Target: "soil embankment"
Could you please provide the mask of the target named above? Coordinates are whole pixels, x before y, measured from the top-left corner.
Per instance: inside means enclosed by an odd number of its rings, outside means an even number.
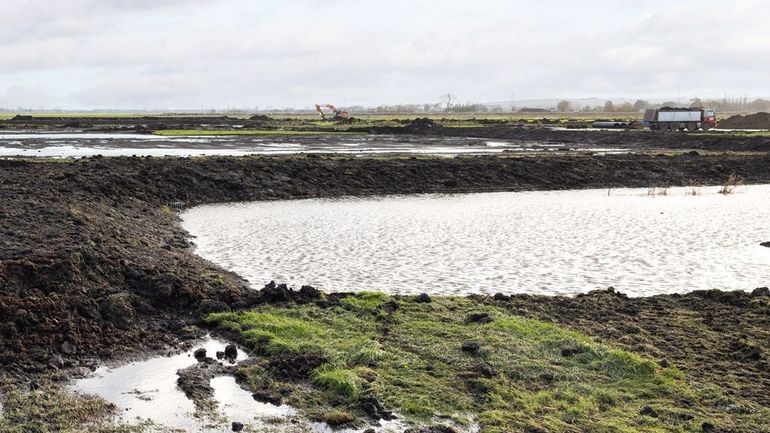
[[[18,378],[111,358],[121,358],[168,346],[199,335],[200,313],[253,306],[266,300],[262,293],[248,289],[238,278],[196,256],[171,207],[213,202],[377,194],[667,186],[722,183],[732,173],[742,176],[747,183],[770,183],[770,155],[723,155],[703,156],[686,154],[677,156],[634,155],[508,158],[486,157],[439,159],[288,157],[179,159],[127,158],[96,158],[67,162],[0,161],[0,366]],[[769,404],[755,388],[770,385],[768,338],[770,308],[762,295],[702,293],[637,300],[603,296],[564,298],[516,297],[512,307],[522,314],[557,321],[632,348],[669,360],[696,376],[710,380],[730,374],[733,390]]]
[[[770,130],[770,113],[762,112],[748,115],[737,115],[724,120],[720,122],[719,127],[727,129],[766,129]]]
[[[453,128],[447,127],[428,119],[418,119],[404,126],[396,127],[374,127],[366,129],[367,132],[381,134],[409,134],[454,137],[472,137],[521,142],[545,142],[549,143],[590,145],[602,148],[619,148],[632,150],[667,149],[717,151],[725,151],[766,152],[770,151],[770,136],[756,136],[713,132],[709,133],[672,133],[652,132],[645,130],[627,130],[615,131],[593,130],[588,131],[557,129],[542,127],[522,127],[507,125]]]

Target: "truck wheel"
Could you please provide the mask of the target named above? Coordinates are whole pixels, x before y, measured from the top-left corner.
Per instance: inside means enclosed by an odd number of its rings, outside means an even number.
[[[705,123],[702,125],[702,129],[705,131],[707,131],[711,129],[711,125],[707,123]]]
[[[674,132],[676,131],[676,127],[673,123],[669,123],[666,128],[668,132]]]
[[[698,128],[696,124],[691,122],[692,123],[688,123],[687,128],[688,131],[691,132],[695,132]]]

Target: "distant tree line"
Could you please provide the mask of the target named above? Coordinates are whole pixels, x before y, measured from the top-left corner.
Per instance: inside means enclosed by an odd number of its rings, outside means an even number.
[[[730,99],[726,98],[720,100],[714,99],[707,99],[693,98],[689,102],[684,104],[680,102],[670,101],[666,101],[660,104],[652,104],[645,100],[636,100],[633,104],[628,102],[618,105],[614,104],[611,100],[606,101],[603,105],[592,106],[586,105],[581,108],[573,107],[572,102],[567,100],[563,100],[557,103],[555,108],[557,112],[579,112],[630,113],[639,112],[648,108],[671,107],[689,106],[694,107],[707,107],[715,109],[722,112],[758,112],[762,111],[766,112],[770,112],[770,100],[760,99],[749,101],[745,98]]]
[[[539,113],[553,111],[564,113],[637,113],[649,108],[656,108],[665,106],[678,107],[683,105],[708,107],[713,108],[720,112],[770,112],[770,100],[764,99],[757,99],[750,101],[746,97],[736,98],[708,99],[693,98],[687,103],[666,101],[661,104],[652,104],[646,100],[638,99],[634,103],[626,102],[617,105],[609,99],[603,105],[576,107],[572,101],[562,100],[549,109],[538,108],[516,107],[504,108],[498,105],[490,105],[470,102],[456,103],[457,97],[451,94],[447,94],[440,97],[437,103],[380,105],[373,108],[360,105],[341,107],[354,113],[390,114],[403,113],[499,113],[508,112]],[[306,113],[308,108],[299,109],[293,108],[254,107],[253,109],[239,109],[233,108],[227,109],[191,110],[195,112],[205,112],[210,114],[233,115],[243,115],[256,112],[265,113]],[[0,113],[29,112],[37,111],[32,109],[20,108],[13,109],[0,107]],[[112,110],[101,110],[107,113]]]

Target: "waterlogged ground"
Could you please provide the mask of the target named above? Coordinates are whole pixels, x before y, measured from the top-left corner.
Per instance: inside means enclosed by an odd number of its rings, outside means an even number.
[[[608,148],[599,149],[592,146],[555,144],[551,143],[492,141],[478,138],[394,136],[390,135],[307,135],[207,136],[160,136],[147,134],[93,133],[37,133],[0,131],[0,157],[44,157],[55,158],[101,156],[175,156],[179,157],[200,156],[280,155],[302,153],[366,154],[379,154],[396,153],[442,155],[479,154],[493,154],[505,152],[548,153],[569,151],[613,153],[623,150]]]
[[[137,424],[149,420],[163,428],[180,429],[190,432],[219,432],[232,421],[249,422],[262,425],[268,419],[285,420],[294,414],[293,409],[257,402],[230,377],[215,377],[211,382],[218,407],[214,416],[195,416],[196,409],[192,400],[188,399],[177,385],[177,370],[197,364],[191,350],[174,356],[154,358],[117,367],[101,367],[93,375],[75,382],[71,389],[83,394],[99,396],[116,405],[122,422]],[[209,338],[195,347],[204,347],[211,356],[217,351],[222,351],[227,343]],[[238,358],[242,360],[247,357],[244,352],[239,352]]]
[[[255,389],[284,396],[286,400],[311,416],[353,420],[379,411],[370,402],[378,401],[386,412],[379,410],[380,417],[394,410],[403,420],[414,425],[446,425],[451,421],[467,427],[451,431],[438,426],[421,432],[481,431],[487,433],[520,432],[643,432],[647,433],[720,431],[763,432],[768,430],[769,408],[727,395],[714,384],[692,384],[678,367],[603,344],[571,329],[514,315],[506,307],[507,301],[480,302],[467,298],[432,297],[396,297],[370,292],[350,296],[329,294],[322,302],[279,306],[261,305],[250,311],[218,313],[207,316],[207,322],[240,337],[242,343],[260,356],[242,372]],[[305,371],[287,375],[285,367],[276,370],[275,366],[305,366]]]
[[[271,280],[298,286],[307,284],[329,291],[363,290],[402,294],[423,292],[451,295],[500,292],[569,295],[612,286],[635,297],[700,289],[747,290],[767,285],[770,280],[770,249],[758,245],[768,239],[770,185],[742,186],[730,195],[719,194],[716,187],[659,189],[653,197],[648,189],[632,189],[378,197],[368,198],[319,199],[202,206],[183,212],[184,227],[194,235],[199,254],[248,279],[256,288]]]
[[[74,382],[69,389],[80,395],[97,396],[116,406],[118,424],[140,427],[137,431],[159,433],[182,431],[193,433],[216,433],[230,431],[232,421],[243,423],[249,431],[290,433],[299,432],[330,433],[359,433],[363,428],[332,429],[327,423],[308,420],[291,406],[259,402],[230,375],[216,375],[209,381],[213,391],[214,408],[204,410],[196,406],[195,402],[185,394],[178,384],[179,371],[198,364],[193,352],[200,348],[206,349],[207,356],[212,357],[218,351],[223,351],[228,342],[208,337],[194,346],[191,350],[171,356],[160,356],[118,366],[103,366],[87,377]],[[382,433],[402,432],[406,427],[398,420],[382,423],[377,430]],[[221,360],[224,365],[234,365],[250,357],[239,348],[237,358],[231,362]]]

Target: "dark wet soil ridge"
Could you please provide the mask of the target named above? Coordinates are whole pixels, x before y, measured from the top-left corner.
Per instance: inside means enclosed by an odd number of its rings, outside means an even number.
[[[601,148],[619,148],[631,150],[666,149],[680,149],[714,151],[751,151],[770,152],[770,136],[712,131],[708,133],[655,133],[642,129],[633,129],[618,131],[553,129],[552,121],[545,119],[535,124],[489,119],[442,120],[420,119],[384,122],[376,121],[362,121],[349,126],[319,126],[306,120],[286,118],[273,118],[258,115],[247,118],[236,118],[225,116],[160,116],[126,117],[95,116],[91,117],[45,117],[18,115],[13,118],[0,121],[0,129],[9,130],[111,132],[149,133],[166,130],[216,130],[221,131],[244,130],[270,130],[289,129],[299,131],[326,132],[332,133],[342,131],[376,134],[411,135],[437,137],[470,137],[519,142],[537,142],[568,145],[593,146]],[[734,116],[721,122],[719,127],[730,129],[770,129],[770,116],[767,112],[744,116]],[[436,144],[427,141],[425,145]]]
[[[272,119],[265,116],[253,116],[249,118],[236,118],[225,116],[157,116],[118,117],[108,116],[64,116],[60,117],[50,116],[19,115],[6,120],[0,120],[0,129],[17,130],[81,130],[85,131],[136,132],[144,132],[149,133],[156,130],[177,129],[218,128],[234,128],[238,127],[251,128],[261,128],[266,126],[266,122]]]
[[[4,371],[22,377],[112,358],[121,358],[173,345],[200,335],[200,313],[252,306],[266,301],[264,294],[249,289],[239,278],[196,256],[172,208],[215,202],[379,194],[664,186],[723,183],[732,173],[743,177],[747,183],[770,183],[770,155],[667,156],[621,155],[605,156],[504,158],[490,157],[443,159],[369,159],[306,157],[173,159],[133,158],[95,158],[69,162],[0,161],[0,364]],[[665,304],[692,297],[665,297],[628,319],[633,327],[640,317],[661,315],[665,321],[645,343],[653,344],[655,339],[678,342],[657,348],[666,358],[681,359],[675,353],[703,353],[703,362],[685,369],[714,378],[727,372],[717,356],[723,346],[713,349],[687,321],[666,312]],[[739,305],[730,311],[730,319],[758,326],[723,327],[720,341],[736,342],[734,353],[743,351],[752,363],[767,361],[767,335],[760,332],[759,326],[767,327],[767,312]],[[537,315],[550,310],[554,320],[586,327],[597,307],[572,300],[531,297],[520,306],[524,314]],[[765,383],[770,372],[735,362],[735,385]],[[692,311],[693,316],[722,318],[721,305],[716,303]],[[608,336],[619,324],[597,321],[589,331]]]
[[[428,119],[418,119],[403,127],[374,127],[367,129],[368,132],[383,134],[408,134],[456,137],[474,137],[501,140],[527,142],[543,142],[557,144],[575,144],[611,148],[634,149],[682,149],[712,151],[749,151],[766,152],[770,151],[770,136],[731,134],[715,132],[707,133],[672,133],[652,132],[645,130],[599,131],[564,130],[539,127],[523,127],[508,125],[457,128],[447,127]],[[753,120],[746,124],[754,124]]]
[[[720,122],[720,127],[730,129],[770,129],[770,113],[762,112],[746,115],[737,115]]]

